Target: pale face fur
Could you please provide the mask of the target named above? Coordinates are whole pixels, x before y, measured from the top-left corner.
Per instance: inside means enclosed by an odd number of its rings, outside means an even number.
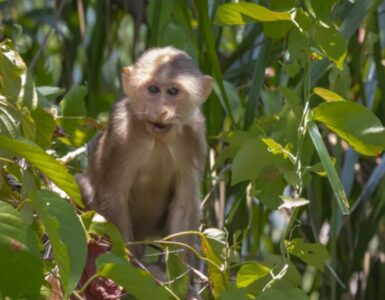
[[[179,127],[185,123],[194,111],[208,96],[211,90],[211,77],[200,73],[189,56],[182,51],[170,47],[147,51],[134,65],[124,68],[122,78],[124,91],[128,97],[131,109],[137,118],[145,121],[148,132],[157,136],[170,137],[174,136]],[[156,90],[151,92],[151,88]]]

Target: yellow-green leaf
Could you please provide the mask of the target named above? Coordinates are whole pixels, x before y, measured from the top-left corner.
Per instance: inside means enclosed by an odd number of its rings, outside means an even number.
[[[345,101],[346,101],[343,97],[336,93],[327,89],[326,89],[319,87],[315,87],[312,91],[323,99],[328,102]]]
[[[285,21],[291,21],[291,17],[289,12],[276,12],[254,3],[239,2],[241,3],[227,3],[222,5],[218,7],[216,14],[216,23],[224,25],[241,25],[249,23],[262,22]]]

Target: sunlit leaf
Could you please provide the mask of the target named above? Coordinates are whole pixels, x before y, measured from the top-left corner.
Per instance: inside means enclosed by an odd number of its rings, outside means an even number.
[[[223,243],[221,239],[218,239],[203,235],[202,234],[201,239],[202,255],[213,263],[208,263],[208,275],[209,281],[214,297],[218,297],[226,288],[227,283],[229,279],[229,270],[224,270],[224,259],[222,256],[225,245]]]
[[[83,207],[81,200],[80,192],[77,184],[72,175],[68,171],[66,167],[59,163],[56,159],[44,152],[45,151],[35,144],[27,140],[23,139],[14,140],[0,135],[0,149],[3,148],[23,157],[42,172],[60,188],[68,194],[72,198],[75,203],[81,207]]]
[[[254,3],[244,2],[239,2],[237,3],[227,3],[222,5],[218,7],[216,14],[216,22],[223,25],[241,25],[249,23],[260,22],[285,21],[291,21],[290,12],[276,12]]]
[[[285,196],[280,196],[284,203],[282,204],[278,207],[279,209],[284,208],[286,208],[291,209],[291,208],[303,206],[309,204],[310,202],[309,200],[302,198],[295,199],[291,197]]]
[[[336,93],[327,89],[322,88],[318,87],[315,87],[313,90],[315,94],[316,94],[328,102],[339,101],[345,101],[345,99]]]
[[[237,274],[236,283],[237,287],[239,288],[248,286],[259,279],[267,275],[272,270],[267,267],[257,262],[246,262],[240,269]]]
[[[322,103],[313,109],[313,119],[322,123],[332,130],[343,139],[347,141],[356,151],[365,155],[379,155],[385,148],[385,129],[378,118],[367,108],[357,103],[348,101],[340,101],[336,102],[332,102]]]
[[[37,106],[37,95],[32,76],[28,71],[26,66],[21,57],[14,49],[11,40],[6,39],[0,43],[0,94],[6,97],[10,101],[15,104],[17,103],[27,107],[32,110]]]

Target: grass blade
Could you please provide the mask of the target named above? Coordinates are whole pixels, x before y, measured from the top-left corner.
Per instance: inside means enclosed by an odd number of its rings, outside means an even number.
[[[308,127],[309,133],[314,145],[317,152],[321,160],[321,162],[326,172],[333,191],[341,210],[344,215],[349,214],[349,204],[342,184],[336,170],[333,165],[326,147],[323,141],[320,133],[316,125],[313,121],[308,121]]]

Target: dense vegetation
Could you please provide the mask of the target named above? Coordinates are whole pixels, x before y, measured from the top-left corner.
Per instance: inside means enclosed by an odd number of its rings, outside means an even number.
[[[147,261],[156,260],[158,252],[165,253],[168,281],[156,283],[146,271],[130,266],[121,236],[112,225],[98,220],[91,211],[85,211],[73,175],[87,166],[87,157],[84,145],[106,124],[109,108],[121,96],[120,75],[122,67],[130,64],[147,47],[170,45],[186,50],[198,62],[203,72],[215,78],[213,92],[202,108],[207,120],[207,137],[210,147],[202,190],[202,231],[194,233],[200,237],[202,248],[197,254],[203,266],[197,286],[203,299],[385,299],[385,287],[381,281],[385,274],[385,160],[382,153],[385,148],[385,31],[385,2],[373,0],[279,0],[242,2],[189,0],[111,1],[83,0],[2,0],[0,4],[0,220],[0,299],[37,299],[44,298],[100,299],[110,296],[143,299],[179,299],[188,287],[188,272],[172,242],[167,239],[149,242]]]

